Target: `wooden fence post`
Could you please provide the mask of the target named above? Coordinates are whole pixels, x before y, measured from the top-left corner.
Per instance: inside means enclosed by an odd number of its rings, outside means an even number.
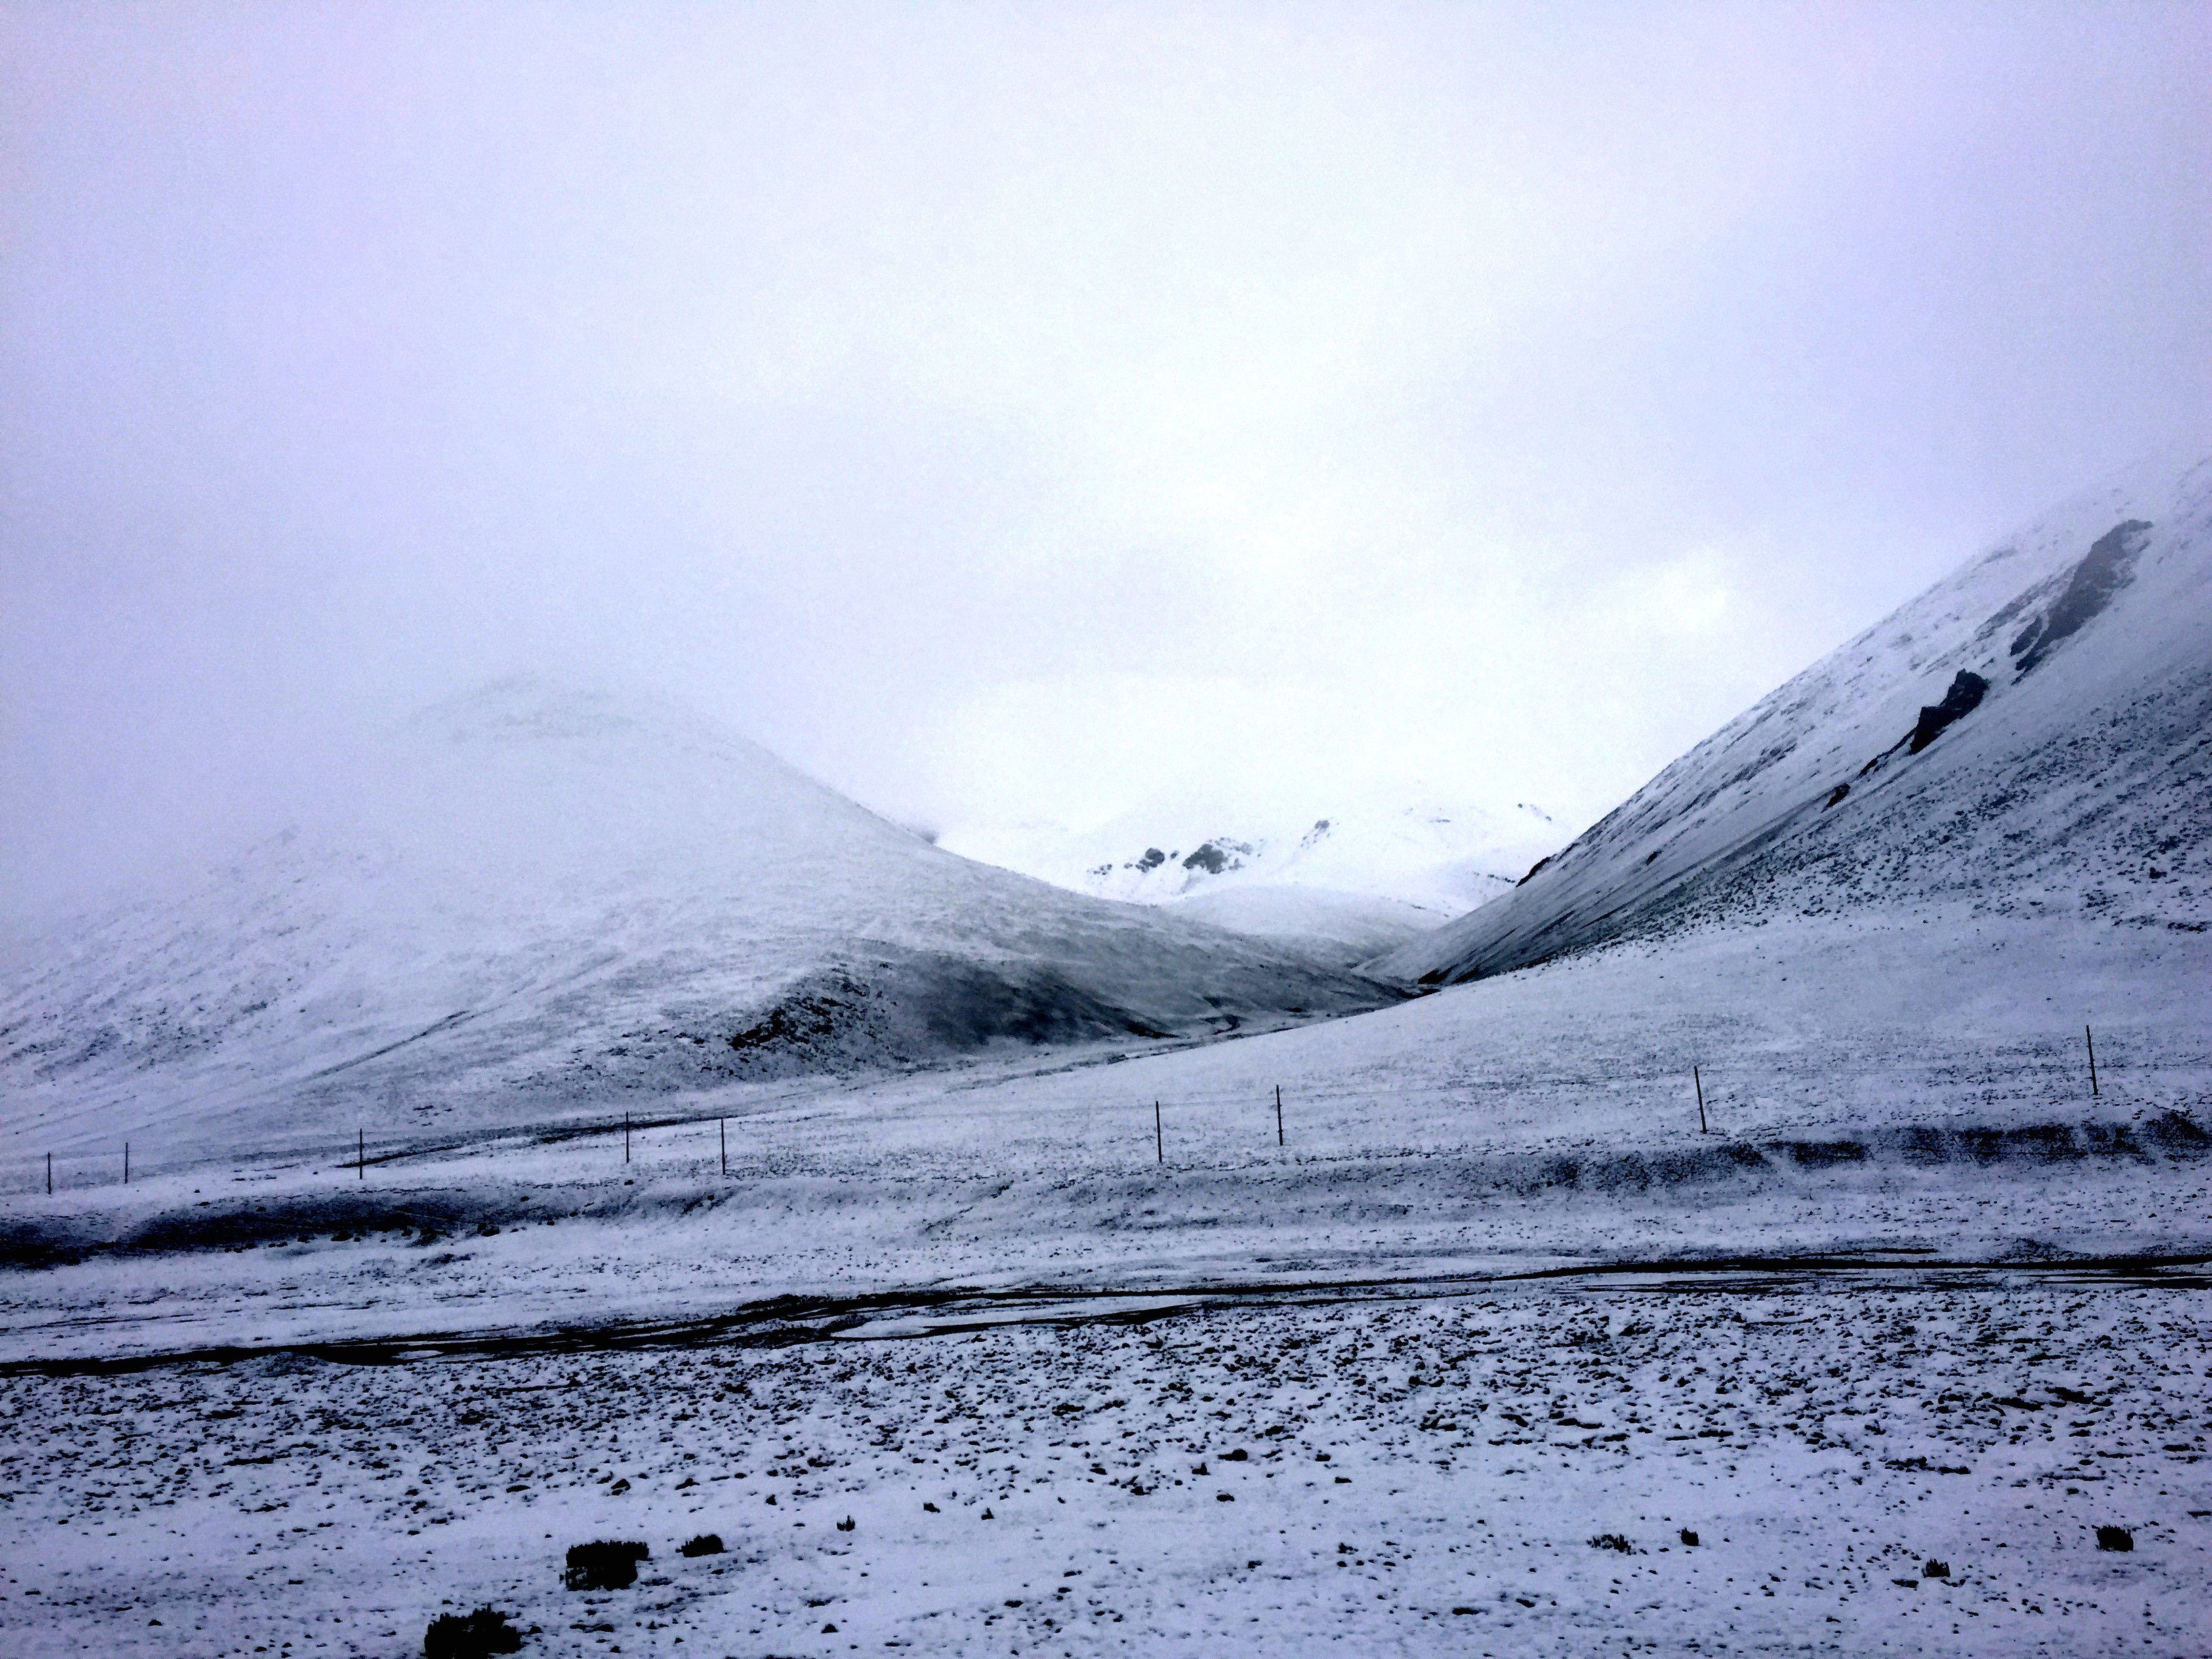
[[[1156,1126],[1156,1152],[1158,1163],[1164,1166],[1164,1133],[1161,1119],[1161,1109],[1159,1102],[1156,1099],[1155,1107]]]
[[[1275,1102],[1279,1135],[1279,1147],[1283,1146],[1285,1143],[1281,1094],[1281,1089],[1279,1085],[1275,1087]]]
[[[1709,1133],[1705,1103],[1703,1100],[1701,1078],[1698,1066],[1693,1064],[1693,1085],[1697,1093],[1697,1100],[1700,1120],[1700,1134]]]
[[[2085,1024],[2085,1042],[2087,1048],[2089,1071],[2092,1084],[2093,1099],[2099,1097],[2099,1089],[2094,1046],[2094,1036],[2089,1027]]]

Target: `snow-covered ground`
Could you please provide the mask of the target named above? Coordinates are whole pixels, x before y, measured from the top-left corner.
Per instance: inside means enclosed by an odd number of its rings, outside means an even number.
[[[685,1116],[634,1133],[628,1165],[618,1118],[586,1134],[379,1144],[365,1172],[336,1136],[316,1157],[143,1168],[125,1189],[112,1162],[71,1167],[50,1200],[39,1161],[15,1163],[6,1233],[19,1261],[123,1245],[6,1283],[0,1357],[166,1350],[213,1343],[633,1316],[687,1317],[781,1293],[850,1294],[954,1284],[1133,1285],[1453,1271],[1514,1262],[1914,1247],[1961,1259],[2057,1253],[2101,1255],[2212,1249],[2211,1157],[2188,1116],[2212,1108],[2212,1042],[2202,1015],[2212,951],[2204,938],[2069,921],[1936,924],[1880,928],[1844,920],[1696,934],[1482,981],[1363,1017],[1118,1061],[1113,1049],[846,1085],[794,1080],[780,1097],[701,1097]],[[150,1274],[139,1250],[184,1246],[189,1270]],[[2092,1097],[2082,1024],[2096,1028],[2099,1091]],[[1692,1067],[1702,1080],[1711,1133],[1700,1133]]]
[[[787,1346],[718,1343],[365,1364],[297,1357],[88,1376],[0,1377],[9,1549],[0,1572],[0,1639],[10,1654],[406,1654],[439,1614],[496,1607],[544,1654],[1632,1653],[2200,1655],[2212,1644],[2205,1568],[2212,1519],[2202,1397],[2212,1345],[2203,1287],[2035,1272],[1873,1273],[1692,1285],[1652,1276],[1480,1286],[1455,1294],[1205,1307],[1142,1321],[877,1320]],[[566,1548],[604,1538],[650,1548],[636,1584],[595,1593],[562,1587]],[[678,1546],[711,1533],[720,1551],[684,1557]],[[2124,1528],[2128,1550],[2100,1549],[2099,1528]]]

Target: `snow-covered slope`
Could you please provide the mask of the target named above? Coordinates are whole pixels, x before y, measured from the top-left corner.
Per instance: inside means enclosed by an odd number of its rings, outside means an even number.
[[[1561,839],[1549,815],[1528,803],[1498,810],[1467,803],[1441,804],[1425,785],[1408,783],[1362,787],[1322,816],[1304,803],[1269,805],[1226,788],[1215,799],[1182,796],[1150,804],[1087,833],[1036,824],[955,832],[945,843],[963,854],[1097,896],[1185,908],[1220,926],[1261,935],[1307,939],[1364,956],[1390,949],[1506,890],[1533,860],[1556,849]]]
[[[600,1111],[635,1097],[810,1072],[874,1072],[994,1047],[1200,1032],[1372,1006],[1393,994],[1304,952],[1151,909],[1088,899],[948,854],[804,777],[744,739],[678,713],[511,682],[430,711],[352,770],[350,788],[189,892],[139,902],[23,952],[0,980],[0,1073],[17,1127],[39,1122],[42,1146],[128,1129],[223,1136],[330,1130],[371,1111],[380,1122],[514,1123],[574,1104]]]
[[[2212,922],[2212,460],[2180,471],[2144,469],[2081,495],[2002,543],[1775,692],[1694,749],[1502,898],[1378,961],[1376,969],[1433,985],[1504,971],[1632,933],[1650,936],[1718,919],[1741,921],[1875,909],[2089,916],[2124,927],[2202,929]]]

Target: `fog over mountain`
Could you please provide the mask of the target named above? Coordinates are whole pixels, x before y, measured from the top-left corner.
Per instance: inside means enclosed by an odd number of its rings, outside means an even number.
[[[0,6],[0,1649],[8,1659],[793,1655],[2002,1656],[2212,1651],[2212,9],[2200,2],[1090,4],[234,3]]]
[[[1200,792],[1330,813],[1407,777],[1446,805],[1539,803],[1571,833],[1744,706],[1942,575],[1962,546],[2156,447],[2204,446],[2212,260],[2203,7],[1375,7],[1175,12],[654,7],[580,11],[372,3],[351,7],[13,7],[0,31],[0,911],[43,910],[222,855],[334,744],[512,672],[650,690],[716,716],[849,797],[957,839],[1047,820],[1083,836],[1148,803]]]

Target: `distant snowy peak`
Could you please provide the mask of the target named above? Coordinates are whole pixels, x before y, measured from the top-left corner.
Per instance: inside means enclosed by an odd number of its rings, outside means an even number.
[[[1425,806],[1344,813],[1280,828],[1219,830],[1194,837],[1172,835],[1152,840],[1129,855],[1093,863],[1082,872],[1081,888],[1099,896],[1144,902],[1165,902],[1229,887],[1288,884],[1384,897],[1450,914],[1463,910],[1505,885],[1520,872],[1516,861],[1528,848],[1556,844],[1552,818],[1540,808],[1522,802],[1503,814],[1476,808]]]
[[[1561,838],[1551,815],[1531,803],[1496,809],[1472,805],[1401,804],[1419,796],[1410,788],[1390,799],[1344,803],[1324,813],[1234,802],[1167,800],[1147,805],[1086,834],[1036,824],[947,835],[948,848],[1095,896],[1146,904],[1173,905],[1231,891],[1282,888],[1380,902],[1369,908],[1376,917],[1395,915],[1403,927],[1441,921],[1506,889],[1536,859],[1557,848]],[[1288,919],[1316,908],[1285,903],[1228,906],[1222,915]]]
[[[2212,920],[2212,460],[2176,471],[2144,468],[2076,498],[1985,553],[1761,701],[1675,762],[1498,902],[1401,950],[1378,967],[1432,984],[1506,970],[1622,936],[1718,920],[1943,902],[1998,914],[2082,913],[2140,926],[2201,928]]]

